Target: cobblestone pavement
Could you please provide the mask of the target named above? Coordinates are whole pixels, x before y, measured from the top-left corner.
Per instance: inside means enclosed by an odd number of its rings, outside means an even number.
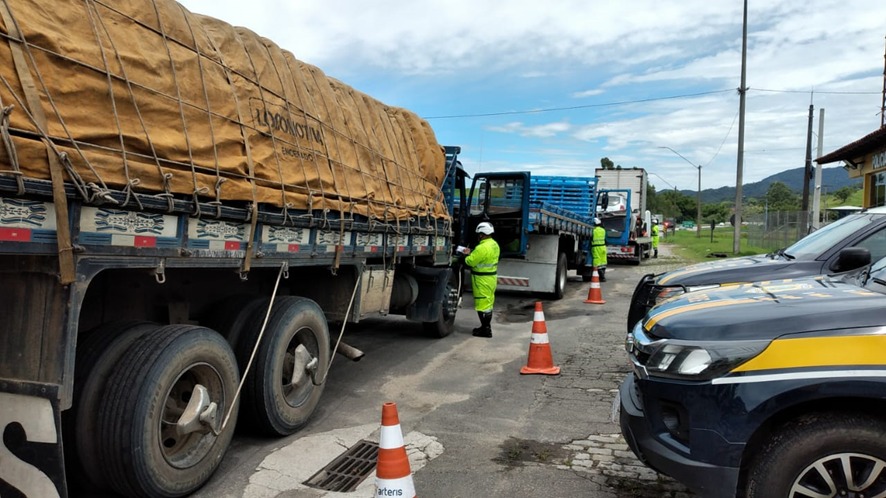
[[[590,322],[592,329],[598,322],[600,327],[592,331],[592,340],[582,340],[576,350],[561,362],[563,373],[545,382],[545,388],[540,395],[552,402],[557,399],[570,399],[574,402],[579,391],[581,402],[597,409],[588,410],[592,427],[597,427],[601,430],[559,446],[558,451],[543,448],[532,455],[532,442],[523,442],[528,449],[524,458],[537,465],[554,465],[561,469],[583,473],[602,490],[612,490],[617,497],[659,498],[686,498],[696,496],[671,478],[659,474],[639,461],[628,447],[618,429],[616,398],[618,387],[630,369],[623,346],[624,334],[624,320],[627,314],[627,305],[634,285],[641,275],[653,272],[657,273],[685,265],[685,261],[672,254],[668,245],[662,244],[659,258],[645,262],[641,267],[610,266],[608,283],[603,285],[603,292],[612,291],[614,296],[605,306],[608,319]],[[631,274],[619,278],[611,278],[616,274]],[[545,451],[557,457],[545,458]],[[609,285],[617,281],[614,288]],[[599,409],[608,406],[609,410]]]

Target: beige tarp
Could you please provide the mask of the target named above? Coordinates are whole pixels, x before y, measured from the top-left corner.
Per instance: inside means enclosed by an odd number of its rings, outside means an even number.
[[[447,216],[439,191],[444,176],[445,158],[430,126],[412,112],[384,104],[336,80],[251,31],[192,13],[172,0],[5,0],[0,5],[3,39],[0,44],[0,105],[14,107],[8,119],[16,161],[0,143],[0,175],[50,179],[49,153],[61,157],[66,181],[75,180],[95,193],[110,188],[213,201],[253,201],[283,207],[351,213],[390,220],[423,215]],[[33,112],[38,98],[43,112]]]

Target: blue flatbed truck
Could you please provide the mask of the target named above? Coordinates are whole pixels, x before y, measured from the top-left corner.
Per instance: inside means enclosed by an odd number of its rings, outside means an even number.
[[[604,192],[598,190],[596,177],[534,176],[529,172],[489,172],[476,174],[473,179],[462,239],[475,242],[474,228],[482,221],[490,221],[495,229],[494,237],[502,250],[498,268],[498,289],[549,295],[558,299],[563,297],[568,270],[574,270],[586,280],[590,280],[592,268],[590,245],[598,203],[602,201]]]

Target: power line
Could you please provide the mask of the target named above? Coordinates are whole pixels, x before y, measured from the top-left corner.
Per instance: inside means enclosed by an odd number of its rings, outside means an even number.
[[[422,118],[426,120],[439,119],[450,119],[484,117],[533,114],[594,108],[619,106],[658,101],[670,100],[695,97],[723,93],[734,92],[734,89],[724,89],[711,91],[651,98],[583,105],[524,110],[507,111],[484,113],[451,115],[427,116]],[[825,91],[815,90],[810,93],[839,95],[879,95],[879,92],[843,91]],[[811,92],[807,90],[785,90],[749,88],[749,93],[753,91],[775,93],[796,93],[803,94]]]
[[[851,95],[879,95],[880,92],[845,91],[841,91],[799,90],[783,90],[765,89],[755,88],[750,90],[762,92],[781,93],[792,93],[807,94],[807,93],[818,94]]]
[[[469,118],[476,117],[485,117],[509,115],[532,114],[548,112],[562,111],[615,106],[650,102],[694,97],[721,93],[734,92],[734,89],[727,89],[714,91],[650,98],[642,99],[575,106],[513,111],[508,111],[488,113],[449,115],[422,117],[426,120],[439,119]]]

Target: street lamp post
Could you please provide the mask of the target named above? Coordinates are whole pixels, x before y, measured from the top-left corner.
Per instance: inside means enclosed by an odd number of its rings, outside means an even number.
[[[678,152],[671,148],[666,146],[659,146],[659,148],[663,148],[669,150],[696,168],[698,172],[697,200],[697,215],[696,222],[697,238],[700,238],[701,234],[701,179],[702,165],[695,165],[694,163],[683,156]]]

